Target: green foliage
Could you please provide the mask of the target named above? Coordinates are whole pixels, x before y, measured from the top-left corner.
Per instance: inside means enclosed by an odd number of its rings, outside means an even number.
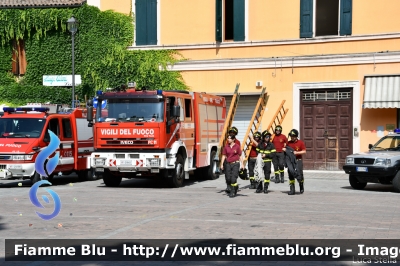
[[[108,87],[115,87],[135,80],[139,86],[147,86],[154,89],[171,89],[188,90],[179,72],[168,71],[164,68],[169,64],[173,64],[182,59],[180,55],[171,50],[151,51],[132,51],[125,49],[133,43],[134,26],[132,17],[111,11],[102,12],[96,7],[85,5],[78,8],[14,9],[0,9],[0,98],[6,101],[38,102],[71,103],[71,88],[42,87],[42,75],[70,75],[72,71],[72,37],[66,26],[66,21],[73,15],[79,22],[79,27],[74,39],[75,43],[75,74],[82,76],[82,85],[76,87],[75,93],[82,101],[85,95],[92,96],[96,90],[103,90]],[[12,39],[23,39],[25,43],[26,56],[28,64],[24,78],[18,83],[10,76],[12,51],[11,43]],[[15,95],[20,95],[17,100]]]

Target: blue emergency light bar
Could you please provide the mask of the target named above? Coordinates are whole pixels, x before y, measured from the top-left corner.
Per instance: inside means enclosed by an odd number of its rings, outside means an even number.
[[[3,107],[3,111],[6,112],[10,113],[13,112],[30,111],[43,112],[48,112],[49,110],[49,108],[47,107],[16,107],[18,108],[10,107]]]
[[[11,112],[15,112],[15,108],[11,107],[3,107],[3,111],[6,112],[10,113]]]
[[[394,129],[394,133],[400,133],[400,129],[396,128],[398,129]]]
[[[157,95],[162,95],[162,90],[157,90]]]

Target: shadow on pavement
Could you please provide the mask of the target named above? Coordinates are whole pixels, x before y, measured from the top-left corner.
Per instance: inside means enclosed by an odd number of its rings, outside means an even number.
[[[396,193],[392,185],[387,185],[370,183],[363,189],[358,191],[360,191],[364,191],[379,192],[385,192]],[[343,188],[341,189],[353,190],[357,190],[353,188],[350,186],[345,186],[340,188]]]
[[[76,175],[70,175],[68,176],[55,176],[51,182],[53,186],[59,186],[68,184],[72,183],[89,182],[91,181],[80,181]],[[0,189],[3,188],[9,188],[20,187],[18,188],[25,187],[29,187],[33,186],[31,180],[27,179],[25,180],[5,180],[0,183]],[[4,181],[8,181],[5,184]]]

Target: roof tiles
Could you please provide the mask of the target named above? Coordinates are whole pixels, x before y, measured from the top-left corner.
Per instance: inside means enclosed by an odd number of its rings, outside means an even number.
[[[86,1],[87,0],[1,0],[0,3],[0,8],[19,8],[23,9],[28,8],[40,8],[61,7],[72,7],[79,6],[83,5]]]

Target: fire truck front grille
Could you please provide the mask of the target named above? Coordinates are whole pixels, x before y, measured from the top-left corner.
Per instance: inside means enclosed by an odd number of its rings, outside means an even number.
[[[0,169],[6,169],[6,165],[0,165]]]
[[[105,141],[105,145],[103,146],[123,146],[130,145],[151,146],[158,143],[157,142],[157,141],[153,139],[143,138],[139,138],[135,139],[101,139],[104,144]]]

